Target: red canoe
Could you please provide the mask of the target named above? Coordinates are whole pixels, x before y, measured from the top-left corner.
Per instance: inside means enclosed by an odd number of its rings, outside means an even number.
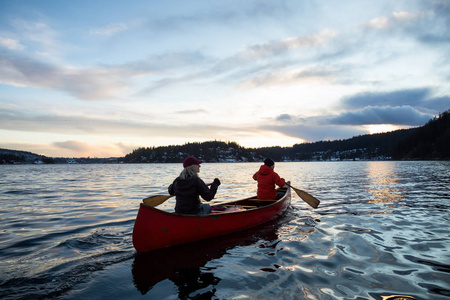
[[[233,212],[220,212],[207,215],[186,215],[167,212],[141,204],[136,219],[133,231],[133,245],[138,252],[146,252],[157,249],[214,237],[226,234],[256,226],[274,219],[284,213],[290,204],[291,196],[290,188],[280,190],[285,191],[285,195],[281,199],[272,201],[264,200],[258,200],[254,197],[227,203],[226,206],[237,206],[244,210]]]

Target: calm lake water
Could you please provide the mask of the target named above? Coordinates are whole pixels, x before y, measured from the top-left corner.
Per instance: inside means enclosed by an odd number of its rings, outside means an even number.
[[[305,190],[322,201],[318,209],[312,209],[293,192],[292,207],[279,219],[253,229],[213,239],[138,255],[133,247],[131,234],[141,199],[156,194],[167,194],[167,187],[182,169],[181,164],[43,165],[0,165],[0,299],[7,299],[339,299],[386,299],[393,295],[403,295],[415,299],[450,299],[450,162],[305,162],[300,163],[277,163],[275,170],[295,187]],[[260,163],[239,163],[213,164],[203,163],[200,175],[207,183],[218,177],[222,182],[215,200],[221,202],[252,196],[256,190],[256,183],[250,178],[259,167]],[[160,207],[171,211],[174,202],[170,200]]]

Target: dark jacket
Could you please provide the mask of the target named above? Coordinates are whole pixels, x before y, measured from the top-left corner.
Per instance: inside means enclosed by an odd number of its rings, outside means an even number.
[[[178,176],[170,186],[169,185],[168,191],[170,195],[176,195],[176,201],[175,212],[181,214],[198,214],[201,210],[201,202],[199,196],[201,196],[204,200],[209,201],[213,199],[216,193],[218,188],[218,184],[212,183],[210,188],[205,184],[203,180],[196,176],[192,176],[186,179],[180,179]]]
[[[275,200],[277,197],[277,192],[275,188],[275,184],[281,187],[286,184],[285,179],[281,178],[272,168],[266,165],[262,165],[259,170],[253,175],[253,179],[258,182],[257,199]]]

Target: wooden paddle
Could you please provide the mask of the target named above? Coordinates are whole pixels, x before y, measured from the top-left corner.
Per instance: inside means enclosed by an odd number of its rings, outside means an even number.
[[[151,196],[144,199],[143,200],[144,205],[152,207],[155,207],[163,203],[173,196],[174,195],[154,195],[156,196]],[[206,185],[209,186],[213,183],[210,183]]]
[[[291,186],[288,182],[287,185],[291,187],[297,194],[299,197],[312,207],[315,208],[317,208],[320,203],[320,201],[311,195],[304,191]]]
[[[174,196],[170,195],[156,195],[154,196],[148,197],[144,199],[143,200],[144,205],[152,207],[155,207],[163,203],[170,198]]]

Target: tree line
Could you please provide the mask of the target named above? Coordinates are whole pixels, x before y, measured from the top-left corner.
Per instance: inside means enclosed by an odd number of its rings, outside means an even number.
[[[425,160],[442,159],[450,160],[450,110],[448,110],[431,120],[425,125],[419,128],[396,144],[393,153],[393,159],[421,159]]]
[[[158,147],[139,148],[128,154],[123,158],[123,162],[128,163],[180,163],[187,155],[193,155],[208,162],[253,162],[262,161],[265,157],[270,157],[276,161],[312,161],[345,160],[432,160],[436,159],[445,160],[450,159],[450,110],[447,110],[421,127],[394,131],[385,133],[361,135],[349,139],[341,140],[296,144],[291,147],[279,147],[245,148],[234,142],[212,141],[200,143],[188,143],[184,145],[177,145]]]

